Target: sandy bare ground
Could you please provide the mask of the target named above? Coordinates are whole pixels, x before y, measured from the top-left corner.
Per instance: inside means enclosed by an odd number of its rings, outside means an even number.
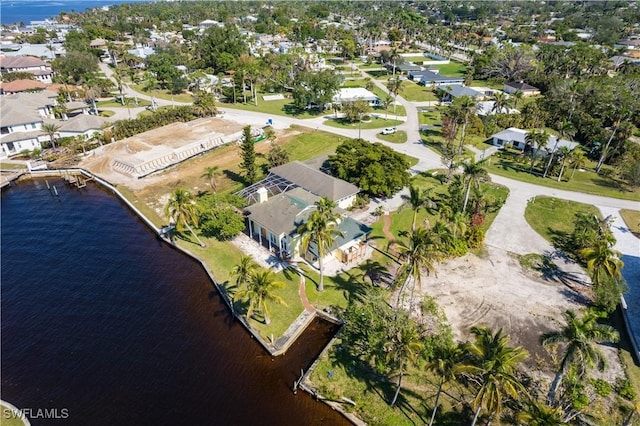
[[[589,286],[562,276],[545,277],[535,271],[523,269],[515,255],[499,248],[488,246],[486,256],[482,258],[471,254],[444,262],[437,266],[437,276],[424,277],[421,288],[415,291],[413,305],[417,306],[424,295],[432,296],[444,311],[452,328],[455,338],[460,341],[470,340],[470,329],[474,326],[488,326],[495,331],[501,328],[510,336],[510,344],[523,346],[530,354],[526,362],[530,370],[535,371],[550,380],[555,369],[553,358],[537,341],[542,333],[562,327],[562,313],[568,309],[578,311],[584,308],[589,296]],[[609,360],[609,367],[602,377],[612,381],[625,376],[615,348],[600,345]],[[409,305],[408,297],[404,304]]]

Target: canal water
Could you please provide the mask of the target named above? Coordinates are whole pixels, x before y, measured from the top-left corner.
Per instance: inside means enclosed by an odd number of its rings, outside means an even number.
[[[347,425],[345,418],[303,392],[291,393],[292,384],[336,331],[334,326],[321,320],[314,323],[284,356],[271,358],[231,316],[201,266],[160,241],[118,200],[95,185],[79,190],[52,179],[60,197],[51,194],[43,180],[25,181],[1,193],[1,364],[2,398],[22,409],[63,419],[32,419],[32,424],[133,425]]]

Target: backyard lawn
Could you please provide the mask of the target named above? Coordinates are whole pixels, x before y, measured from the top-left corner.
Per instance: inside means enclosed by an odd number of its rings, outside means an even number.
[[[590,161],[584,168],[576,170],[575,175],[572,170],[565,170],[562,182],[557,182],[557,177],[553,176],[545,178],[529,173],[528,159],[523,158],[519,160],[519,156],[505,154],[501,157],[490,157],[487,163],[487,169],[492,173],[514,179],[539,185],[560,189],[616,198],[640,201],[640,188],[633,191],[626,188],[625,184],[610,177],[605,177],[603,173],[599,175],[593,171],[594,163]]]
[[[433,66],[438,69],[439,73],[446,76],[457,77],[464,76],[467,71],[467,65],[460,62],[452,61],[449,64],[437,65]]]
[[[407,140],[407,135],[405,131],[399,130],[401,131],[396,131],[395,133],[387,135],[379,134],[378,134],[377,138],[393,143],[405,143]]]
[[[416,102],[435,101],[439,100],[435,94],[434,94],[430,87],[423,86],[411,81],[404,81],[401,85],[401,89],[399,90],[398,94],[408,101]]]

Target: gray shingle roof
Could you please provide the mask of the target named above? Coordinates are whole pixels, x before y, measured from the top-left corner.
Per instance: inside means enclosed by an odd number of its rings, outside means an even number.
[[[1,121],[3,127],[36,122],[41,122],[43,118],[39,115],[38,110],[49,105],[54,105],[56,94],[45,91],[34,93],[22,93],[0,97]]]
[[[427,70],[419,72],[422,76],[420,82],[427,85],[433,82],[434,83],[461,82],[457,84],[459,84],[465,79],[462,77],[451,77],[445,76]]]
[[[95,129],[96,130],[100,130],[107,119],[98,116],[85,114],[81,114],[68,120],[68,121],[63,122],[60,128],[60,132],[72,132],[83,133],[89,130]]]
[[[21,132],[15,132],[5,135],[0,139],[0,143],[5,143],[21,141],[25,141],[29,140],[36,139],[44,133],[40,130],[33,130],[35,131]]]
[[[308,165],[298,161],[294,161],[281,166],[270,169],[271,173],[284,178],[318,196],[327,198],[333,201],[337,201],[359,192],[359,188],[352,184],[328,175]]]
[[[278,235],[283,234],[291,234],[297,229],[297,225],[303,221],[311,210],[310,208],[320,198],[312,194],[302,188],[296,188],[292,190],[269,198],[266,202],[254,204],[244,209],[249,213],[250,218],[268,229],[272,232]]]
[[[526,91],[536,91],[540,89],[523,82],[509,82],[505,84],[505,85],[513,88],[517,90]]]
[[[468,96],[473,98],[478,97],[484,97],[485,95],[478,91],[468,87],[457,84],[455,85],[448,86],[441,88],[445,91],[454,97]]]

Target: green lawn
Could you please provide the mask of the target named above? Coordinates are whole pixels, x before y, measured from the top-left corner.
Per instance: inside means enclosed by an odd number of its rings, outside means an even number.
[[[396,126],[405,122],[399,120],[387,119],[372,117],[370,121],[366,122],[359,123],[357,122],[353,123],[349,123],[340,119],[341,118],[335,119],[326,120],[323,124],[333,127],[339,128],[352,129],[376,129]]]
[[[279,100],[266,101],[261,98],[266,93],[258,93],[258,107],[252,101],[245,104],[239,102],[235,103],[229,102],[221,102],[217,103],[217,106],[222,107],[250,111],[260,112],[268,114],[286,116],[293,116],[300,119],[313,118],[325,114],[331,113],[331,111],[320,112],[316,110],[301,110],[294,107],[292,100],[287,98]]]
[[[621,215],[626,224],[631,231],[633,233],[640,238],[640,211],[623,209],[620,212]]]
[[[300,133],[296,135],[283,146],[289,154],[291,161],[297,160],[304,161],[326,154],[335,152],[336,147],[348,138],[317,130]]]
[[[128,97],[130,98],[125,98],[125,106],[119,100],[113,99],[96,102],[96,105],[98,108],[103,107],[116,107],[127,108],[127,106],[131,108],[138,107],[143,107],[151,105],[151,102],[143,99],[138,99],[136,104],[136,98]]]
[[[529,168],[528,159],[522,159],[516,155],[511,155],[505,154],[501,157],[490,158],[487,162],[487,169],[492,173],[514,179],[548,187],[580,192],[609,197],[632,200],[640,200],[640,188],[632,192],[624,188],[623,184],[611,178],[607,178],[597,174],[593,171],[591,163],[584,167],[584,171],[578,170],[571,178],[572,170],[566,170],[562,181],[558,182],[555,176],[544,178],[528,173]],[[516,162],[520,159],[521,163]]]
[[[377,138],[393,143],[405,143],[407,140],[407,135],[405,131],[400,130],[395,133],[388,135],[379,134]]]
[[[160,99],[184,103],[192,103],[193,99],[192,95],[185,93],[177,94],[173,95],[169,92],[165,90],[156,89],[150,90],[144,90],[144,84],[140,84],[136,85],[132,84],[130,87],[134,90],[143,94],[154,97]]]
[[[452,61],[448,64],[439,65],[433,66],[438,69],[440,74],[442,75],[454,77],[464,76],[467,71],[467,65],[456,61]]]
[[[427,101],[437,101],[438,99],[431,89],[430,87],[423,86],[411,81],[405,81],[401,83],[401,88],[398,94],[408,101],[422,102]]]
[[[551,243],[558,243],[558,238],[573,232],[576,215],[578,212],[601,216],[599,211],[595,206],[551,197],[539,196],[528,202],[525,212],[525,218],[531,227],[538,233]]]

